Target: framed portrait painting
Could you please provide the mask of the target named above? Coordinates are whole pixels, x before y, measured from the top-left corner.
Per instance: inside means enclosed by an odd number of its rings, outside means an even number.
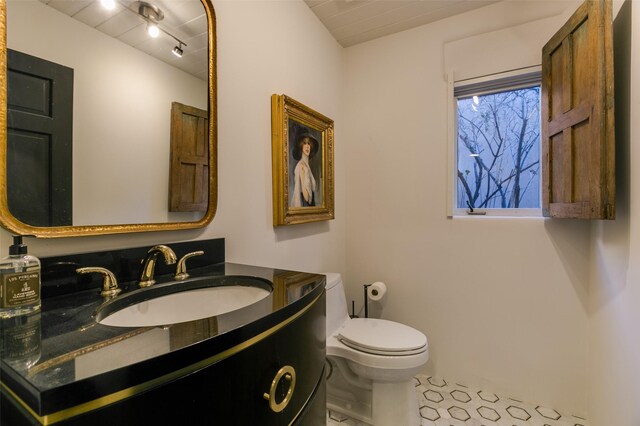
[[[271,99],[272,105],[272,169],[273,191],[273,226],[279,226],[334,219],[334,176],[333,157],[334,129],[332,120],[287,96],[274,94]]]

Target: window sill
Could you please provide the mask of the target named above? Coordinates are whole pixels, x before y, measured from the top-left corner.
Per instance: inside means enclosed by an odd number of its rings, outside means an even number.
[[[485,214],[469,214],[467,209],[453,209],[453,213],[447,216],[453,218],[498,218],[509,219],[513,218],[532,219],[541,219],[545,217],[542,214],[542,209],[537,209],[475,209],[475,212],[485,212]]]

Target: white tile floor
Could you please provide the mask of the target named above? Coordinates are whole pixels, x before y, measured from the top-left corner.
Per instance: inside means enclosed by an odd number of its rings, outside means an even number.
[[[470,388],[461,384],[449,383],[445,380],[424,375],[415,376],[416,392],[418,397],[422,422],[422,426],[588,426],[587,420],[574,416],[560,413],[553,409],[513,399],[487,391]],[[363,426],[364,424],[335,412],[327,412],[327,426]]]

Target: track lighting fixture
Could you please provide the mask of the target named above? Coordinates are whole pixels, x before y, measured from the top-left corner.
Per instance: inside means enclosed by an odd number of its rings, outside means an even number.
[[[159,36],[160,32],[160,31],[159,27],[155,24],[151,22],[147,23],[147,32],[151,38],[156,38]]]
[[[108,10],[113,10],[116,6],[116,1],[114,0],[101,0],[101,3],[104,8]]]
[[[184,52],[183,51],[182,47],[183,43],[179,42],[179,45],[177,45],[173,48],[172,53],[179,58],[181,58],[182,57]]]
[[[164,14],[162,10],[156,6],[150,3],[143,1],[139,1],[132,4],[132,6],[137,5],[139,15],[148,22],[152,23],[157,24],[164,19]]]
[[[159,7],[151,3],[144,1],[137,1],[128,6],[120,3],[123,8],[136,14],[146,22],[146,30],[150,37],[157,38],[161,32],[174,39],[178,44],[173,48],[172,53],[178,57],[181,58],[184,52],[182,48],[188,45],[163,28],[159,26],[159,22],[164,19],[164,13]],[[114,9],[119,0],[100,0],[103,7],[110,10]]]

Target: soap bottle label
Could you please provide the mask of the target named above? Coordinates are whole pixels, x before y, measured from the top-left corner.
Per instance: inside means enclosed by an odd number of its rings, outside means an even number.
[[[0,293],[0,308],[7,308],[14,307],[36,302],[40,299],[40,276],[39,272],[31,272],[27,273],[21,272],[0,275],[0,286],[2,287]]]

